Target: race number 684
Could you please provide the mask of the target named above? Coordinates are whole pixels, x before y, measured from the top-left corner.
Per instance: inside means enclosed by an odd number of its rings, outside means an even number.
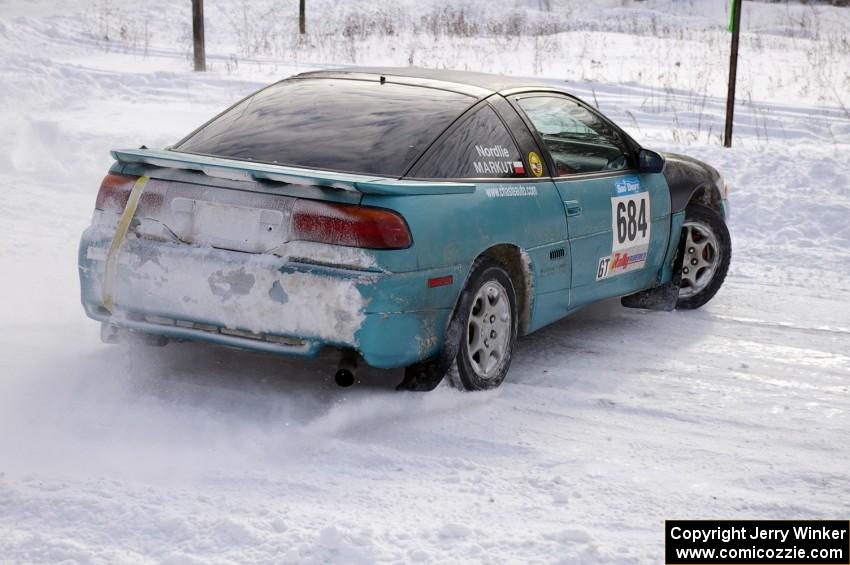
[[[650,211],[648,194],[644,192],[626,196],[612,198],[612,217],[613,243],[612,250],[616,250],[629,248],[646,243],[649,238],[649,219]]]

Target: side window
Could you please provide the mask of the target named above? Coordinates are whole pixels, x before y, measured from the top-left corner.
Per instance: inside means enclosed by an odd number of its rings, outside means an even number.
[[[410,176],[418,178],[514,178],[527,176],[524,162],[512,138],[506,128],[493,109],[486,105],[478,110],[429,150],[412,172]]]
[[[578,173],[619,170],[629,168],[631,158],[627,144],[620,133],[599,117],[577,103],[567,98],[548,96],[536,96],[518,99],[519,105],[537,130],[550,153],[557,169],[557,177]]]

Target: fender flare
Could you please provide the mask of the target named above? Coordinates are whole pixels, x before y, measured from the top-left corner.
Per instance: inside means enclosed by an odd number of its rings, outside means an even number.
[[[673,154],[664,154],[665,162],[663,173],[670,192],[671,204],[671,214],[682,212],[693,199],[697,199],[708,207],[723,213],[722,198],[718,186],[721,181],[721,177],[715,169],[700,161],[689,157]]]

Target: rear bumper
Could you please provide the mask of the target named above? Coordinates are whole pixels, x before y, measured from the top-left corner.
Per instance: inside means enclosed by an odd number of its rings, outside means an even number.
[[[82,302],[88,317],[122,328],[179,339],[194,340],[278,354],[315,356],[325,347],[351,348],[360,352],[368,364],[381,368],[403,367],[435,355],[440,348],[461,275],[459,268],[405,273],[389,273],[301,263],[273,255],[260,255],[140,239],[127,239],[118,256],[113,285],[113,313],[104,309],[102,293],[106,254],[111,240],[111,231],[93,227],[83,232],[79,252],[79,270]],[[427,278],[454,274],[455,285],[428,290]]]

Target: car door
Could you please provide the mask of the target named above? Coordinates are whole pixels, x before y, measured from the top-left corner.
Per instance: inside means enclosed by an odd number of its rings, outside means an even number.
[[[527,328],[536,329],[565,315],[569,310],[570,258],[566,221],[559,191],[552,181],[534,137],[516,111],[498,94],[474,106],[438,139],[412,168],[406,178],[428,180],[454,180],[476,184],[475,194],[453,196],[439,209],[440,219],[439,227],[441,244],[433,246],[433,253],[445,255],[452,249],[458,249],[457,257],[473,258],[493,245],[512,244],[521,248],[532,271],[531,284],[527,290],[534,293],[532,317]]]
[[[575,308],[600,299],[628,294],[652,286],[663,261],[669,235],[670,201],[666,183],[660,173],[643,174],[638,171],[634,144],[614,125],[597,113],[573,98],[555,93],[529,93],[511,98],[533,127],[540,139],[567,217],[572,262],[570,307]]]

